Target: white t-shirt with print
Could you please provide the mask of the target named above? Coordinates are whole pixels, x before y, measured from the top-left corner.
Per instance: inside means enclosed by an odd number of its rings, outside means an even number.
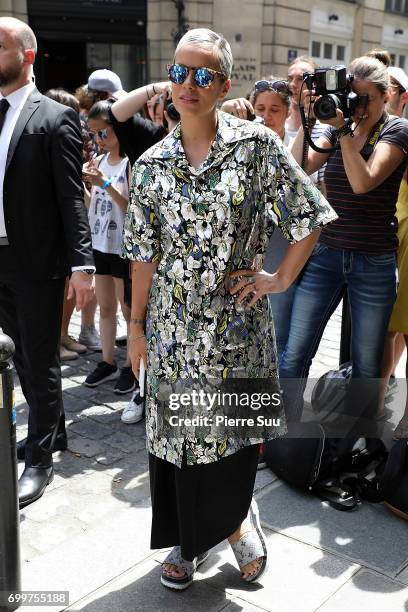
[[[98,186],[93,186],[92,188],[89,212],[89,220],[91,231],[93,249],[106,253],[119,255],[121,253],[122,233],[125,213],[112,198],[107,191]],[[106,154],[100,161],[99,168],[106,177],[112,179],[112,185],[116,187],[125,198],[128,198],[128,157],[123,158],[118,164],[112,165],[108,164],[108,157]]]

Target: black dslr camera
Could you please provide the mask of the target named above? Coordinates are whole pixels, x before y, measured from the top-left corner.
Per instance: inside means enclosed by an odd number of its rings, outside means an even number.
[[[358,105],[366,106],[368,102],[368,95],[362,95],[360,96],[351,90],[351,83],[353,79],[353,75],[348,75],[345,66],[341,66],[322,67],[318,67],[314,73],[303,73],[303,80],[309,89],[314,89],[316,96],[321,96],[314,104],[313,108],[316,118],[322,120],[330,119],[335,117],[337,108],[341,110],[345,118],[350,118],[354,113]]]

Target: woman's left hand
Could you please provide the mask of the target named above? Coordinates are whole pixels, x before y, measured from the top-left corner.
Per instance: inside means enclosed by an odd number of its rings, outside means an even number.
[[[91,185],[96,186],[102,187],[102,186],[106,180],[106,176],[102,173],[100,169],[96,167],[88,167],[83,170],[83,180]]]
[[[265,295],[269,293],[280,293],[285,291],[288,287],[289,283],[283,279],[279,273],[270,274],[263,270],[259,271],[249,270],[238,270],[231,273],[227,278],[227,282],[235,278],[241,278],[238,282],[234,283],[228,282],[228,289],[231,295],[235,295],[237,304],[241,303],[247,296],[252,296],[245,308],[249,309],[260,299]]]

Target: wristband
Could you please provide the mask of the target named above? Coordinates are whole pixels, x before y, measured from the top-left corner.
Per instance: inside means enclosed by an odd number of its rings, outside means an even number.
[[[354,138],[354,134],[350,124],[346,123],[340,128],[336,130],[336,135],[339,140],[342,136],[349,135]]]
[[[102,185],[102,189],[106,189],[110,186],[111,186],[113,181],[112,181],[111,177],[110,179],[105,180],[103,184]]]
[[[133,336],[129,336],[128,339],[130,341],[134,341],[145,337],[145,334],[140,335],[135,337]]]

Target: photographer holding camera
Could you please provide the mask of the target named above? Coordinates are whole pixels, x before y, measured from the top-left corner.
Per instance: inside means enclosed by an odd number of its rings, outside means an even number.
[[[345,77],[345,71],[321,69],[305,78],[314,88],[304,96],[305,106],[312,106],[318,118],[329,126],[315,145],[326,151],[318,152],[309,147],[304,169],[309,175],[326,163],[325,180],[328,200],[338,215],[338,219],[324,228],[300,280],[294,300],[288,341],[282,356],[280,371],[281,377],[302,379],[291,393],[291,410],[293,416],[300,417],[303,405],[302,396],[311,362],[316,352],[326,324],[347,287],[350,302],[352,323],[352,356],[353,378],[366,379],[380,378],[383,347],[389,320],[396,294],[396,251],[398,246],[395,207],[401,180],[406,164],[408,144],[408,124],[399,118],[389,117],[384,110],[389,96],[389,81],[386,67],[376,59],[364,56],[354,60],[348,68],[353,77]],[[304,134],[300,128],[291,151],[298,162],[302,162]],[[316,94],[325,94],[316,100]]]

